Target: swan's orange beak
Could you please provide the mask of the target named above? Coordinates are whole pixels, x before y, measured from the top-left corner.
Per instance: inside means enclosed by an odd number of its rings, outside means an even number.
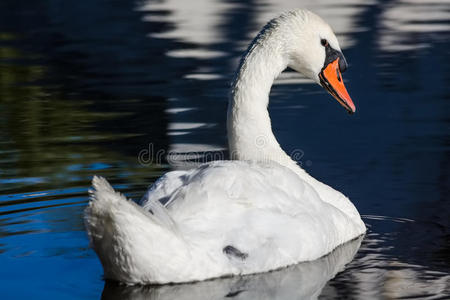
[[[351,114],[355,112],[356,108],[344,85],[343,81],[339,67],[339,58],[338,58],[327,65],[323,68],[319,75],[321,85]]]

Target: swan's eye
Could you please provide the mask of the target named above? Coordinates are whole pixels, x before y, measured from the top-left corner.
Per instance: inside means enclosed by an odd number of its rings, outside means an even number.
[[[328,41],[325,39],[321,39],[321,45],[325,47],[328,45]]]

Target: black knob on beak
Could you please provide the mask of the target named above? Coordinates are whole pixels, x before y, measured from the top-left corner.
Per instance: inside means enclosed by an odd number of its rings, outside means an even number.
[[[348,66],[347,61],[346,63],[345,57],[341,54],[340,53],[339,60],[339,68],[341,73],[343,73],[347,70]]]
[[[348,65],[345,58],[342,53],[340,51],[333,49],[328,42],[325,46],[326,55],[325,60],[324,67],[325,67],[332,62],[339,58],[339,69],[341,73],[343,73],[347,70],[348,66]]]

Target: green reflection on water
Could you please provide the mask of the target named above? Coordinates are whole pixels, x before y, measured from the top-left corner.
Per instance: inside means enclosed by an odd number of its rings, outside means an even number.
[[[0,109],[1,113],[0,124],[0,178],[9,180],[8,184],[0,184],[0,191],[16,192],[24,192],[32,190],[72,186],[86,183],[94,173],[115,176],[118,168],[114,169],[118,165],[127,171],[127,181],[147,184],[149,174],[153,177],[160,174],[160,166],[140,166],[136,157],[128,157],[107,148],[109,140],[117,142],[140,134],[98,130],[96,127],[99,122],[116,119],[131,114],[127,112],[96,111],[92,109],[93,99],[83,99],[45,81],[51,76],[49,67],[41,63],[42,57],[16,48],[12,45],[3,45],[4,40],[9,41],[17,38],[14,34],[2,32],[0,36]],[[39,187],[30,188],[30,185],[39,184]]]

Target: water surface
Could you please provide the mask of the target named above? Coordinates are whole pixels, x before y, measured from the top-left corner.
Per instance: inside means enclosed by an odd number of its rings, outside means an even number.
[[[102,1],[21,1],[3,0],[0,4],[0,273],[2,297],[6,299],[37,298],[93,299],[113,297],[163,299],[190,295],[247,299],[262,298],[380,299],[413,298],[444,299],[450,297],[450,206],[449,202],[450,138],[450,63],[450,2],[442,0],[424,1],[409,0],[383,1],[348,0],[340,1],[231,1],[209,0],[183,1]],[[285,72],[272,88],[270,110],[275,133],[286,152],[297,153],[296,159],[315,177],[348,195],[363,216],[369,230],[362,241],[347,245],[321,260],[263,275],[211,281],[194,285],[128,289],[103,281],[101,264],[89,246],[82,218],[92,174],[106,176],[117,189],[134,199],[139,199],[147,187],[167,170],[187,167],[196,161],[227,158],[225,119],[229,83],[243,51],[264,23],[281,12],[295,7],[306,7],[320,14],[335,29],[350,67],[344,75],[348,89],[357,107],[357,114],[350,116],[321,88],[292,72]]]

